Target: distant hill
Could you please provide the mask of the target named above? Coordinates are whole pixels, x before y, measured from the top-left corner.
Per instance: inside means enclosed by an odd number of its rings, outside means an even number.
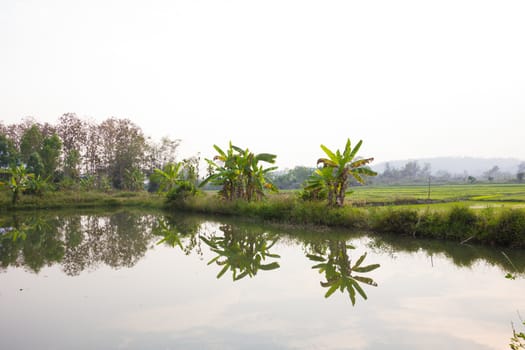
[[[379,163],[372,166],[372,169],[377,172],[382,173],[388,162],[391,168],[403,168],[406,163],[413,161],[417,161],[422,168],[425,163],[430,163],[432,175],[439,171],[446,171],[452,174],[464,174],[465,172],[469,175],[475,176],[479,176],[496,165],[501,172],[507,172],[511,174],[517,174],[518,166],[523,160],[512,158],[486,158],[464,157],[437,157],[435,158],[427,158],[415,159],[397,160]]]

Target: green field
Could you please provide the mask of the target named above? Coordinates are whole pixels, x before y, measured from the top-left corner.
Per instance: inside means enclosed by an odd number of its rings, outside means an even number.
[[[393,205],[407,207],[431,207],[437,209],[444,207],[448,207],[452,204],[459,204],[466,205],[473,209],[479,209],[489,207],[525,207],[525,184],[474,184],[472,185],[431,185],[430,190],[430,200],[429,202],[428,186],[385,186],[377,187],[371,186],[351,187],[352,192],[347,198],[348,204],[361,206],[372,205]]]

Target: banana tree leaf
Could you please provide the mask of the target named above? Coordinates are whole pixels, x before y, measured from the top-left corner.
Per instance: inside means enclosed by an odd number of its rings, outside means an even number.
[[[310,260],[314,261],[323,262],[325,261],[325,258],[318,256],[310,254],[307,254],[307,256]]]
[[[368,285],[375,286],[377,286],[377,283],[372,280],[371,278],[360,276],[353,276],[354,279],[360,282],[364,283]]]
[[[329,149],[324,145],[322,143],[320,146],[321,148],[330,159],[331,160],[334,162],[337,162],[337,156]]]
[[[349,295],[353,306],[355,305],[355,300],[356,302],[355,295],[355,291],[353,287],[352,286],[348,286],[347,290],[348,290]]]
[[[218,279],[222,277],[225,274],[229,267],[229,265],[225,265],[221,271],[219,273],[216,278]]]
[[[354,159],[362,144],[362,140],[360,140],[353,149],[349,156],[349,160]]]
[[[369,272],[374,270],[380,267],[380,265],[378,264],[374,264],[370,265],[362,267],[355,267],[353,270],[353,271],[363,273]]]
[[[356,267],[359,267],[362,262],[363,262],[366,257],[367,253],[365,252],[356,262],[352,268],[353,271]]]
[[[280,266],[278,262],[272,262],[272,263],[264,265],[265,264],[262,264],[258,267],[262,270],[263,270],[267,271],[276,269],[280,268]]]
[[[336,283],[337,284],[333,284],[328,290],[325,295],[325,299],[326,298],[330,297],[338,288],[340,286]]]
[[[318,166],[321,162],[325,167],[337,167],[337,163],[329,159],[325,158],[320,158],[319,160],[318,158],[317,164]]]
[[[256,154],[255,159],[258,161],[263,161],[269,163],[275,163],[276,155],[267,153]]]
[[[367,300],[367,296],[366,294],[359,284],[355,281],[351,279],[350,282],[355,289],[363,298],[363,299]]]

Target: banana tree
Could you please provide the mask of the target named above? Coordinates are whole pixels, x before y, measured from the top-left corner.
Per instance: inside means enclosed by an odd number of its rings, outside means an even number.
[[[219,193],[225,200],[243,199],[248,201],[261,199],[264,195],[265,190],[275,191],[277,190],[268,177],[268,173],[278,168],[276,167],[265,168],[258,162],[275,163],[276,155],[265,153],[255,154],[246,149],[242,149],[234,145],[230,142],[226,152],[216,145],[214,147],[218,154],[211,160],[206,158],[209,168],[209,175],[200,185],[201,187],[209,183],[222,187]]]
[[[165,165],[163,169],[155,169],[154,174],[155,180],[159,182],[159,192],[168,192],[177,186],[178,183],[181,179],[182,174],[181,171],[182,163],[169,163]]]
[[[29,187],[31,178],[34,178],[34,174],[28,173],[26,168],[23,164],[18,166],[14,166],[9,169],[8,172],[11,176],[7,183],[7,187],[11,190],[12,194],[12,204],[15,205],[19,199],[20,193],[27,189]]]
[[[320,146],[328,158],[319,158],[316,165],[322,165],[323,169],[317,169],[315,173],[321,180],[316,186],[324,186],[328,193],[328,204],[331,206],[343,206],[350,179],[353,178],[363,185],[365,176],[375,176],[378,174],[371,170],[367,165],[375,159],[373,158],[356,159],[356,156],[362,144],[362,139],[352,149],[350,139],[347,139],[344,151],[336,150],[336,152],[332,151],[324,145]]]
[[[329,288],[325,294],[326,299],[339,289],[342,293],[346,290],[353,305],[355,305],[356,299],[356,291],[363,299],[367,300],[367,296],[360,284],[361,283],[372,286],[377,286],[377,283],[371,278],[356,274],[359,273],[366,273],[374,270],[380,267],[379,263],[365,266],[362,265],[366,257],[366,253],[360,256],[353,265],[348,255],[347,249],[354,249],[352,245],[348,245],[343,241],[332,241],[329,245],[329,250],[327,254],[306,254],[310,260],[318,263],[311,268],[318,269],[320,273],[324,273],[326,281],[320,283],[323,288]]]

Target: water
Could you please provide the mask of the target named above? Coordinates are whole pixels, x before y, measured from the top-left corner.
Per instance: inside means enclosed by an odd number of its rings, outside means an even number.
[[[525,315],[524,287],[525,253],[498,249],[410,239],[326,230],[315,232],[224,219],[166,215],[158,212],[73,213],[43,212],[0,218],[0,304],[0,349],[444,349],[507,349],[512,335],[511,321],[522,332],[518,311]],[[360,268],[348,272],[366,252]],[[327,292],[335,285],[343,287],[327,297]],[[504,278],[510,272],[516,279]]]

